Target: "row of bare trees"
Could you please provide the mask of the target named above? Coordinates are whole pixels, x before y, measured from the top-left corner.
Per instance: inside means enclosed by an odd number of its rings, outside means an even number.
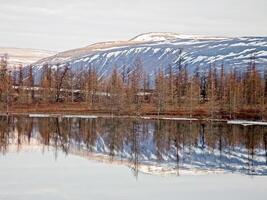
[[[227,72],[225,72],[223,65],[219,67],[214,66],[210,66],[206,72],[200,73],[198,68],[192,76],[188,75],[186,66],[184,66],[177,71],[174,76],[170,68],[168,75],[164,73],[161,69],[156,76],[155,92],[154,93],[157,100],[156,104],[160,112],[167,110],[172,110],[176,108],[182,109],[186,108],[191,111],[206,104],[206,109],[211,117],[219,113],[226,112],[231,118],[235,117],[235,113],[239,112],[243,110],[249,111],[249,109],[260,113],[262,118],[265,112],[266,114],[267,92],[267,68],[262,75],[257,69],[255,62],[251,62],[245,70],[241,71],[234,68]]]
[[[175,65],[170,65],[164,69],[159,69],[155,74],[147,74],[143,68],[142,61],[137,58],[131,67],[123,66],[122,68],[114,67],[110,75],[105,78],[99,76],[97,69],[93,66],[88,66],[80,73],[72,72],[68,64],[52,66],[45,64],[40,72],[35,73],[32,66],[25,68],[20,67],[16,73],[9,73],[7,66],[7,59],[2,58],[0,65],[0,97],[1,109],[7,108],[12,104],[35,104],[39,103],[50,104],[60,103],[62,105],[77,102],[88,110],[107,112],[114,114],[132,114],[136,115],[143,114],[183,114],[191,117],[195,115],[206,115],[214,118],[226,116],[230,118],[245,117],[251,116],[263,119],[266,115],[267,93],[267,68],[263,74],[258,71],[255,60],[253,58],[245,70],[238,70],[235,68],[225,70],[223,65],[219,66],[211,65],[205,68],[206,70],[198,68],[193,72],[189,72],[187,66],[178,61]]]

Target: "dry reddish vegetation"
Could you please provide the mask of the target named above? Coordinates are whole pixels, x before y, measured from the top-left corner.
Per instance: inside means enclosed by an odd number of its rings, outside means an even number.
[[[9,112],[12,113],[26,114],[29,113],[45,113],[76,114],[82,114],[87,115],[91,114],[98,115],[108,115],[113,114],[117,115],[142,116],[167,116],[192,117],[201,119],[205,118],[228,119],[245,119],[258,120],[267,119],[267,115],[266,110],[263,114],[260,109],[244,108],[236,111],[230,114],[230,113],[222,109],[215,109],[214,113],[210,113],[207,105],[203,105],[193,109],[183,108],[180,109],[178,108],[174,110],[172,109],[167,109],[164,111],[158,112],[156,107],[154,107],[149,104],[143,104],[137,113],[132,107],[128,110],[122,110],[118,112],[112,112],[112,110],[106,109],[100,106],[96,106],[93,108],[89,106],[85,103],[73,102],[75,103],[57,103],[49,104],[45,103],[27,104],[15,104],[11,106]]]

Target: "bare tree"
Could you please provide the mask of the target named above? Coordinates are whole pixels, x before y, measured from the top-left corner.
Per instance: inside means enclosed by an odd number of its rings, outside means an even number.
[[[12,72],[8,71],[8,61],[7,63],[8,57],[6,53],[5,55],[0,58],[0,103],[2,102],[4,105],[6,111],[7,117],[9,113],[10,96],[10,93],[12,88],[12,84],[11,73]]]
[[[63,67],[63,71],[58,65],[55,73],[55,86],[56,92],[55,101],[58,102],[60,101],[61,93],[63,88],[64,80],[66,79],[68,71],[69,71],[69,67],[70,66],[66,65]]]

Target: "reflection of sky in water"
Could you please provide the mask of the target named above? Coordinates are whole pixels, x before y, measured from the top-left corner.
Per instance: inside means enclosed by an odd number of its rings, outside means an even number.
[[[254,177],[239,175],[224,174],[216,175],[182,176],[179,177],[173,176],[162,177],[143,174],[139,174],[138,179],[134,178],[127,167],[119,165],[106,164],[88,160],[81,157],[70,155],[66,156],[59,150],[57,160],[55,161],[54,153],[46,151],[42,154],[42,150],[35,149],[35,150],[22,151],[18,153],[8,153],[4,156],[0,155],[0,199],[7,200],[37,200],[54,200],[105,199],[114,199],[118,200],[133,199],[146,199],[150,198],[154,200],[167,198],[170,199],[257,199],[266,199],[267,183],[267,176],[254,176]]]

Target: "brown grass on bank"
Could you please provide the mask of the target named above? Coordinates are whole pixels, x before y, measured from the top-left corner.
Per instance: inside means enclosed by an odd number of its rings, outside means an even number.
[[[171,108],[167,108],[163,111],[159,112],[156,107],[150,104],[144,104],[137,110],[133,107],[129,107],[124,110],[112,111],[100,105],[96,105],[93,107],[88,106],[88,104],[84,103],[76,102],[71,103],[54,103],[46,104],[48,103],[25,104],[14,104],[9,107],[9,113],[17,113],[21,114],[36,113],[45,113],[52,114],[50,113],[71,114],[96,114],[111,115],[109,114],[118,115],[145,116],[155,116],[159,115],[161,116],[184,117],[192,117],[202,119],[206,118],[225,119],[239,119],[262,120],[267,120],[267,115],[266,108],[263,114],[262,109],[256,108],[247,108],[237,109],[233,112],[231,114],[227,111],[225,109],[217,108],[214,109],[213,113],[210,113],[208,105],[204,105],[198,106],[192,109],[185,107]],[[1,107],[0,112],[6,113],[6,109],[3,107]]]

